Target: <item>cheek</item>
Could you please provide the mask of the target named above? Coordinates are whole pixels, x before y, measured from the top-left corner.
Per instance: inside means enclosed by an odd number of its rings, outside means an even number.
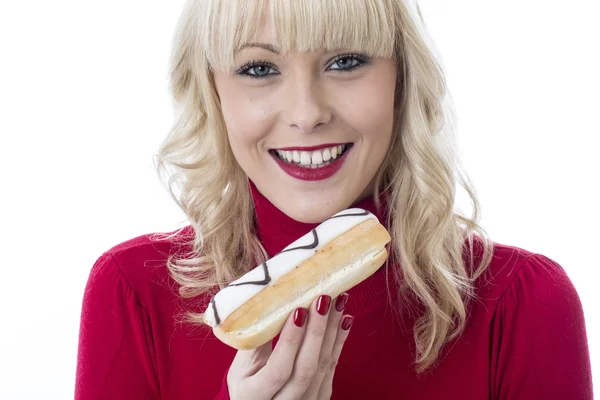
[[[390,137],[393,123],[394,88],[387,85],[383,85],[378,82],[365,82],[365,84],[355,90],[353,94],[344,96],[344,100],[340,99],[343,104],[339,109],[344,113],[344,118],[353,129],[366,139],[383,140]]]
[[[269,110],[268,104],[262,101],[253,99],[254,97],[238,93],[226,98],[221,97],[221,105],[224,119],[232,148],[242,148],[255,145],[268,134],[270,125]]]

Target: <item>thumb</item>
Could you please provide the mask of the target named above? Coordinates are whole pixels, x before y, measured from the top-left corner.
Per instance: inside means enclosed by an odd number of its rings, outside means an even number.
[[[232,364],[232,368],[243,371],[241,375],[248,377],[253,375],[265,366],[272,352],[272,339],[264,344],[254,349],[248,350],[239,350],[234,359]]]

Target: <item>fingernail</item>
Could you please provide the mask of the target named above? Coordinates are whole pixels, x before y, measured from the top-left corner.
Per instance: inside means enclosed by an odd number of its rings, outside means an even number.
[[[350,296],[346,293],[344,293],[339,296],[338,296],[336,300],[335,307],[338,312],[341,312],[344,308],[346,304],[349,297]]]
[[[298,327],[303,327],[306,322],[306,318],[308,313],[308,310],[304,308],[297,308],[295,311],[293,319],[294,320],[294,324]]]
[[[341,325],[342,329],[346,331],[349,330],[353,323],[353,317],[349,315],[345,315],[342,320],[342,324]]]
[[[319,314],[325,316],[328,312],[330,307],[331,301],[331,297],[327,295],[321,295],[318,299],[316,306],[316,309]]]

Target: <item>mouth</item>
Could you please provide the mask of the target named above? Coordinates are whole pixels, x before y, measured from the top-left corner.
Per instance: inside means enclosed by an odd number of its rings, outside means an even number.
[[[302,168],[311,169],[318,169],[326,167],[334,163],[342,157],[346,152],[350,150],[354,143],[345,143],[347,144],[342,144],[309,151],[297,149],[290,150],[286,149],[273,149],[269,150],[270,154],[275,157],[283,163],[297,166]]]

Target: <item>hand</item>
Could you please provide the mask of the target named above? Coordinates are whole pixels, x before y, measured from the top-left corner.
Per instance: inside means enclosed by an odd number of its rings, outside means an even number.
[[[346,315],[342,316],[343,308],[348,298],[347,292],[337,297],[333,305],[330,296],[320,296],[309,309],[301,308],[290,314],[283,328],[278,343],[272,349],[272,340],[255,349],[238,351],[231,365],[227,378],[228,387],[231,399],[260,400],[286,400],[291,399],[314,400],[330,399],[334,373],[341,351],[349,332],[353,317]]]

